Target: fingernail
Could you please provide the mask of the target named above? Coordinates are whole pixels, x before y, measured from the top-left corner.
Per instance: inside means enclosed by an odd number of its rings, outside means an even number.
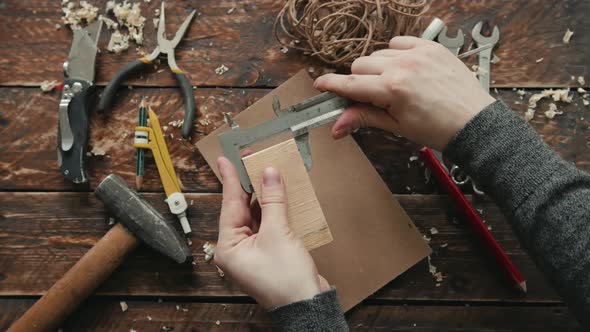
[[[350,134],[350,128],[346,127],[345,128],[339,129],[334,131],[333,136],[334,139],[340,139]]]
[[[264,170],[263,175],[263,185],[266,186],[275,186],[280,184],[281,180],[279,172],[275,168],[269,167]]]

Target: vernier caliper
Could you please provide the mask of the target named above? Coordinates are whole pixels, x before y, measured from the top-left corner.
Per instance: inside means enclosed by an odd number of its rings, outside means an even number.
[[[340,97],[332,93],[325,92],[282,110],[278,98],[273,97],[273,110],[278,118],[241,131],[239,126],[230,115],[226,114],[225,119],[232,130],[219,135],[219,139],[224,154],[236,167],[243,189],[249,193],[253,192],[252,184],[242,161],[241,150],[247,147],[284,132],[291,131],[293,135],[307,170],[311,170],[312,164],[311,150],[309,139],[309,130],[336,120],[351,103],[350,100]]]

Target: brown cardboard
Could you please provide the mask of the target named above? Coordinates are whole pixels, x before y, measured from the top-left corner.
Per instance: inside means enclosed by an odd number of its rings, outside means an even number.
[[[330,134],[331,124],[310,131],[310,137],[313,165],[309,175],[333,236],[334,241],[311,252],[320,273],[337,289],[341,305],[347,311],[425,257],[430,254],[430,249],[405,212],[391,193],[362,151],[351,137],[335,141]],[[282,107],[290,106],[318,93],[312,86],[312,81],[305,71],[301,71],[286,82],[235,117],[240,127],[245,128],[273,119],[272,102],[272,95],[276,94],[280,99]],[[219,178],[215,159],[223,154],[218,139],[220,133],[229,129],[226,124],[197,143],[197,147]]]

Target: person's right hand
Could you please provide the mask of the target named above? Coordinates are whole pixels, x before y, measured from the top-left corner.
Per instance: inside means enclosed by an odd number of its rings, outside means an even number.
[[[376,51],[369,56],[360,57],[353,62],[350,75],[327,74],[316,79],[314,87],[323,91],[331,91],[339,95],[363,103],[350,106],[333,126],[332,134],[335,139],[341,138],[360,128],[374,127],[402,135],[415,142],[442,151],[459,130],[465,126],[467,122],[488,105],[494,102],[494,98],[484,91],[473,73],[458,59],[440,44],[414,37],[403,36],[392,38],[389,49]]]

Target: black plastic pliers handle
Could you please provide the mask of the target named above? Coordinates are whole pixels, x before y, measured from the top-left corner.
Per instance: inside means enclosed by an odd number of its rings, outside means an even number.
[[[99,102],[98,107],[98,111],[105,111],[109,106],[114,98],[117,90],[123,81],[133,74],[147,68],[161,55],[166,55],[168,64],[175,76],[181,89],[185,106],[185,110],[184,121],[181,129],[181,133],[184,138],[190,138],[190,134],[195,117],[196,108],[193,89],[188,78],[184,72],[177,66],[174,54],[174,50],[186,32],[189,25],[196,12],[194,9],[188,17],[187,17],[178,30],[172,40],[165,39],[165,4],[162,0],[159,24],[157,34],[157,46],[151,54],[134,61],[128,64],[119,71],[111,80],[106,87]]]

